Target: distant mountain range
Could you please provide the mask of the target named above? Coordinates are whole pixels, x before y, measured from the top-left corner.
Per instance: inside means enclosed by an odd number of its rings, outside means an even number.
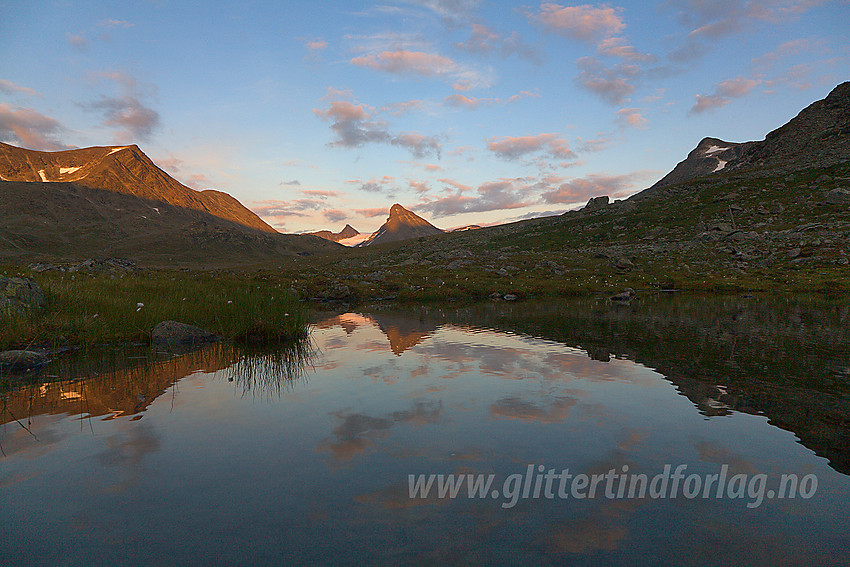
[[[315,237],[280,234],[228,194],[215,190],[196,191],[179,183],[158,167],[136,146],[95,147],[55,152],[40,152],[0,143],[0,258],[8,260],[78,261],[90,257],[120,256],[158,265],[222,266],[262,262],[288,255],[321,253],[336,248],[335,244]]]
[[[439,234],[445,232],[434,226],[427,221],[399,204],[395,204],[390,208],[388,220],[374,233],[367,239],[357,245],[361,247]]]
[[[339,233],[334,233],[329,230],[321,230],[321,231],[306,233],[311,235],[335,242],[338,242],[355,237],[362,234],[347,223],[344,228]]]

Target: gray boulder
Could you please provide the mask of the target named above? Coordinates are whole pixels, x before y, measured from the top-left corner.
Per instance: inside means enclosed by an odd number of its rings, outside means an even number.
[[[607,196],[591,197],[582,210],[589,211],[597,210],[602,209],[608,206],[609,202],[609,197]]]
[[[826,200],[828,203],[841,205],[846,204],[850,204],[850,189],[842,187],[833,189],[826,194]]]
[[[0,311],[6,311],[10,310],[22,313],[28,309],[40,309],[44,307],[45,303],[44,294],[36,283],[29,279],[16,277],[11,278],[0,276]]]
[[[199,344],[214,342],[220,337],[196,326],[186,324],[174,321],[165,321],[156,325],[151,332],[151,339],[154,344],[176,345]]]

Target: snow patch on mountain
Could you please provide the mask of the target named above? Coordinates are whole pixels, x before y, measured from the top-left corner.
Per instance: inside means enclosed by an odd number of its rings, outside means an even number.
[[[63,175],[70,174],[75,172],[82,168],[79,166],[77,167],[60,167],[60,174]]]
[[[43,170],[39,170],[38,173],[40,177],[42,182],[49,182],[49,181],[46,176],[45,171],[45,170],[41,169]]]

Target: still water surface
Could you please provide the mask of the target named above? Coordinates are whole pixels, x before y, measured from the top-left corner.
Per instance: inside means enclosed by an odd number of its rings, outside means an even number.
[[[309,344],[296,352],[248,353],[222,345],[179,356],[124,349],[57,366],[36,382],[5,393],[0,408],[0,563],[12,565],[99,564],[306,564],[310,565],[559,564],[781,565],[846,564],[850,539],[848,455],[846,305],[764,305],[754,300],[703,306],[660,300],[636,307],[590,304],[487,306],[471,309],[333,314],[316,321]],[[739,498],[665,497],[607,497],[601,483],[594,498],[559,497],[557,478],[547,499],[544,480],[523,497],[504,481],[533,483],[539,469],[589,476],[626,471],[651,477],[682,464],[686,474],[707,475],[767,475],[760,499],[754,491]],[[465,485],[456,498],[409,497],[409,474],[494,474],[486,498],[469,498]],[[783,474],[817,479],[807,498],[768,499]]]

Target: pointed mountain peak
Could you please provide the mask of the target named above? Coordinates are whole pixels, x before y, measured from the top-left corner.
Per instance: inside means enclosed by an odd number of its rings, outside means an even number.
[[[378,231],[371,235],[369,239],[363,242],[358,246],[367,246],[376,243],[396,241],[442,233],[443,231],[397,203],[391,206],[387,221],[382,225]]]

